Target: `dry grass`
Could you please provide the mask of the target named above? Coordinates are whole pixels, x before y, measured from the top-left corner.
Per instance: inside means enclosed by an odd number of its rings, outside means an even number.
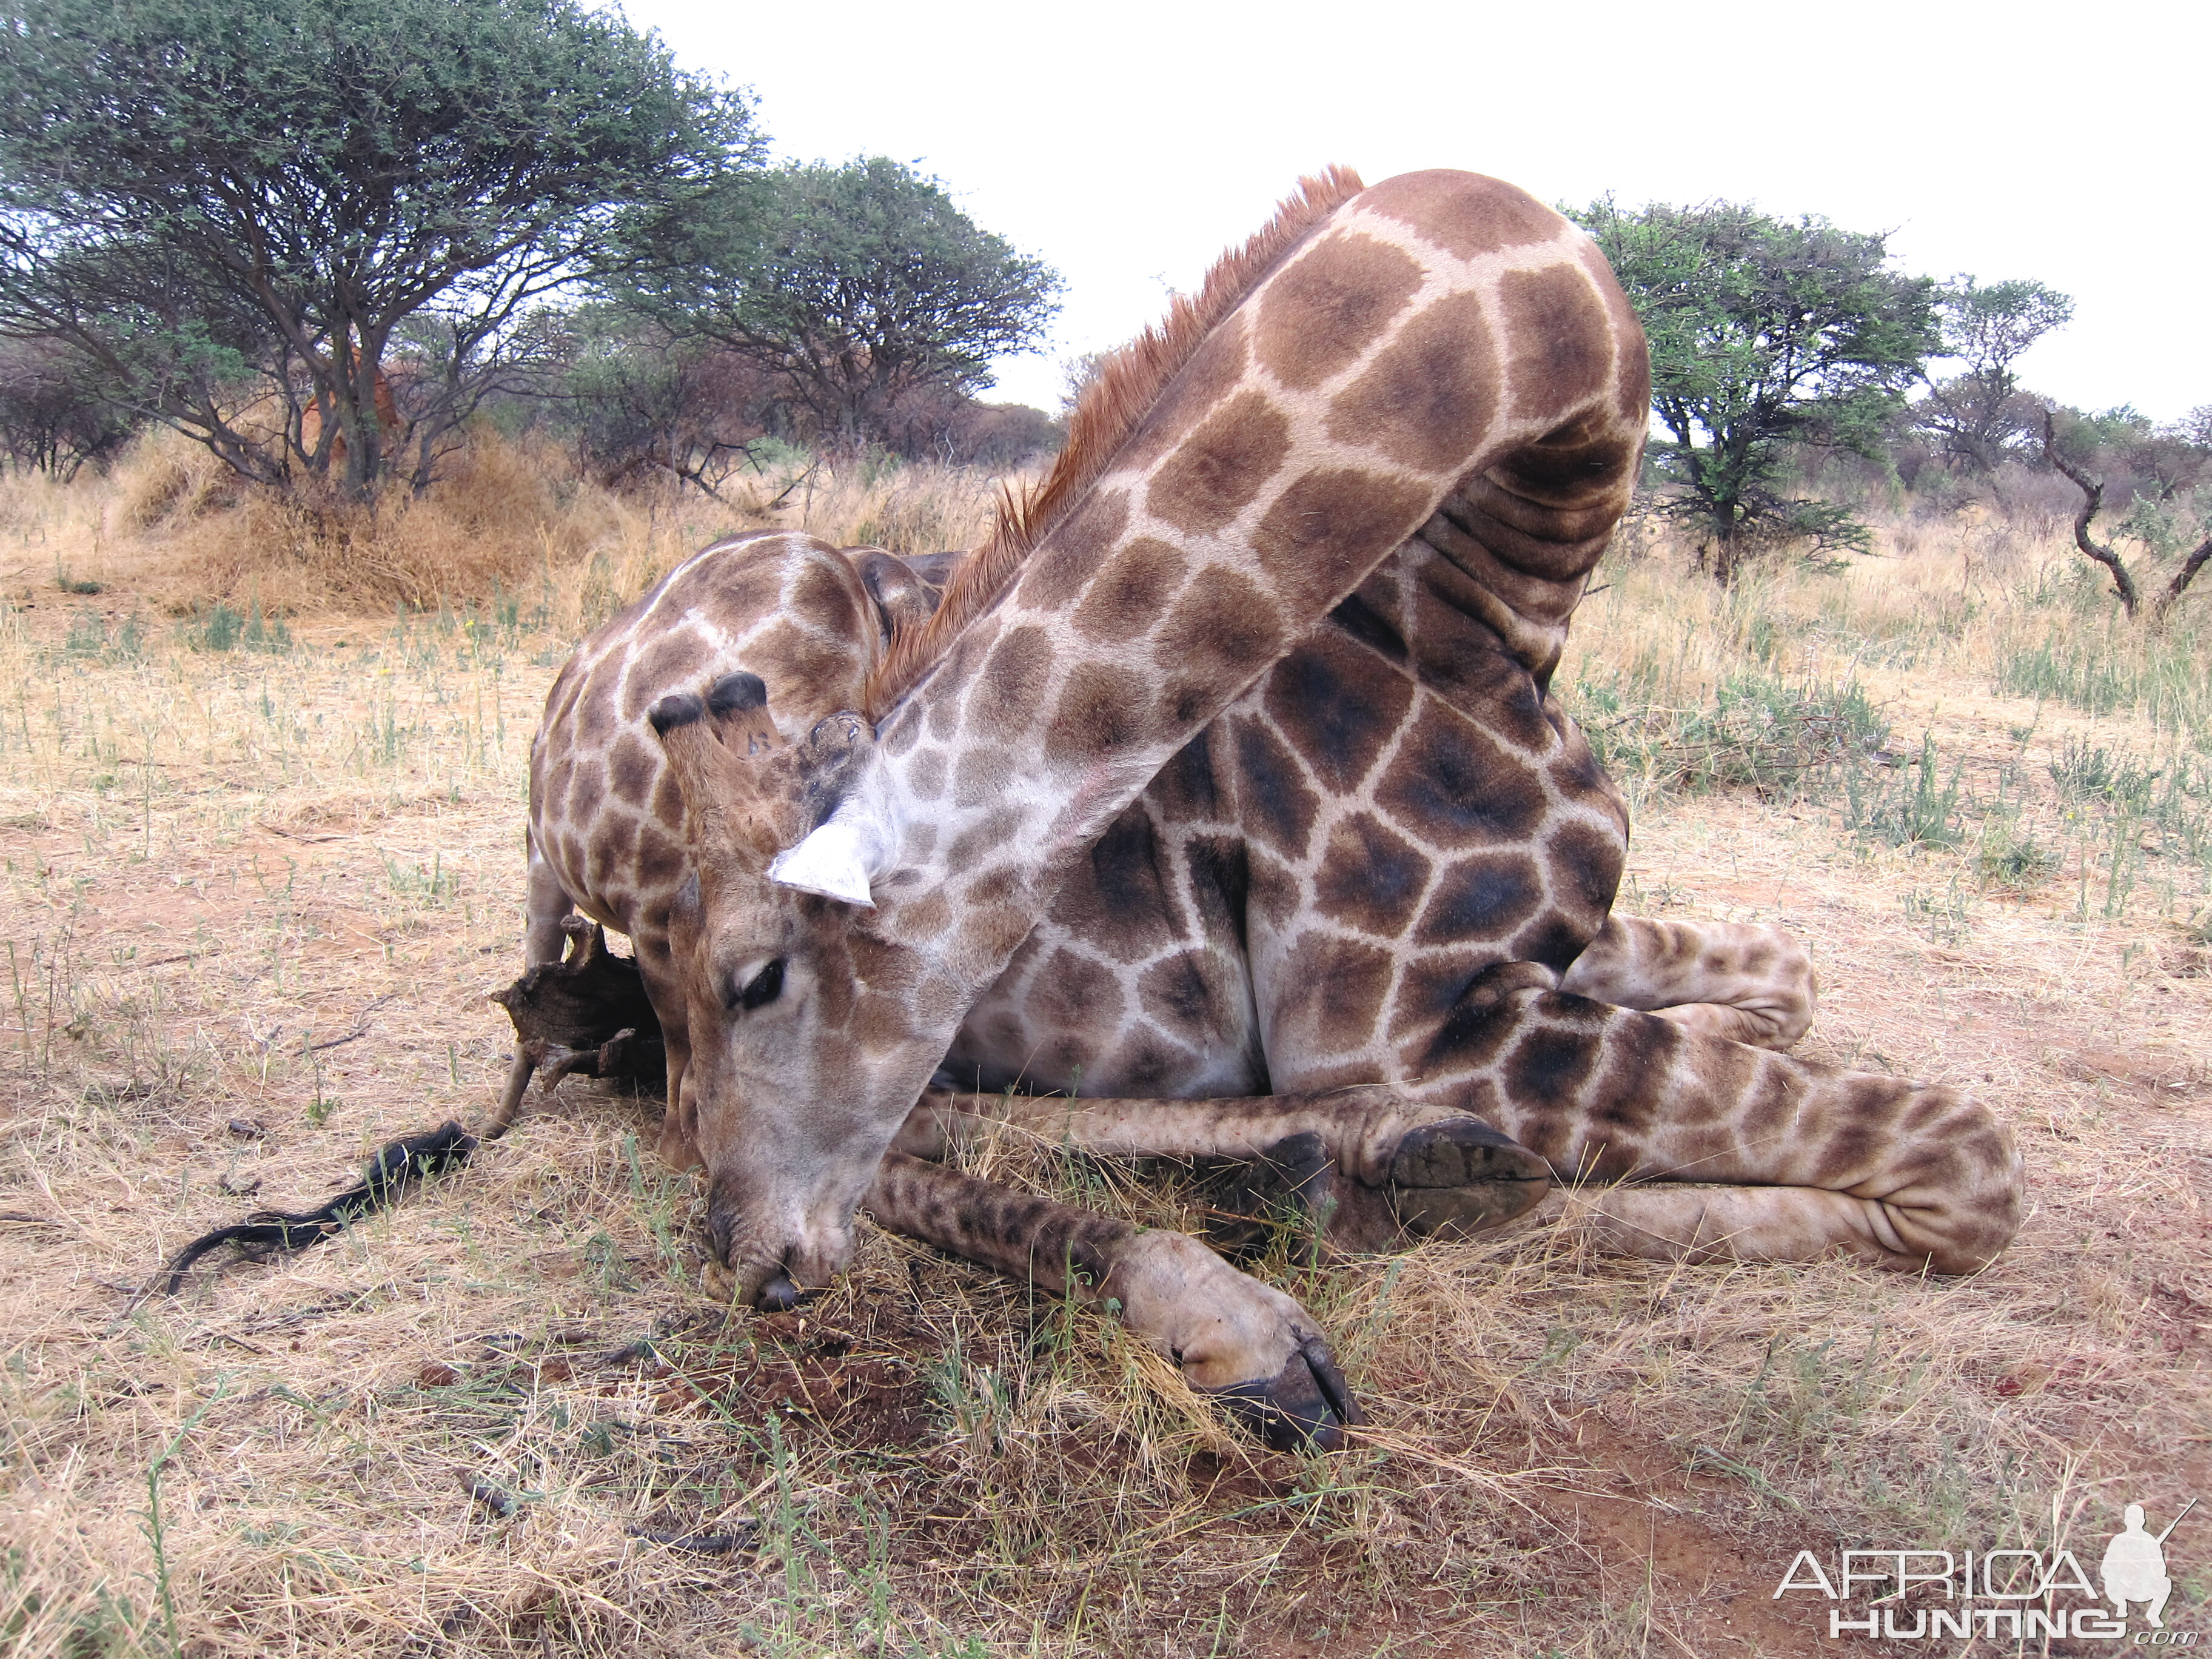
[[[444,465],[440,483],[419,501],[398,487],[374,510],[246,491],[203,447],[159,430],[137,440],[104,483],[65,490],[39,478],[10,479],[0,495],[0,527],[29,580],[22,596],[84,581],[119,588],[169,615],[256,606],[281,617],[475,608],[569,635],[586,629],[708,542],[743,531],[802,526],[841,544],[878,544],[907,554],[971,546],[989,529],[1001,481],[968,471],[925,465],[828,467],[796,454],[733,480],[719,502],[684,489],[613,491],[575,474],[571,459],[539,441],[507,441],[487,432]]]
[[[2055,777],[2089,746],[2170,769],[2206,753],[2204,635],[2108,638],[2053,544],[1975,544],[1971,526],[1841,577],[1784,575],[1720,599],[1659,551],[1617,561],[1570,649],[1573,696],[1633,737],[1747,673],[1828,685],[1856,674],[1907,755],[1931,735],[1960,833],[1901,845],[1854,823],[1850,784],[1830,773],[1767,793],[1691,793],[1644,771],[1628,905],[1650,914],[1781,920],[1812,943],[1827,993],[1811,1054],[1973,1085],[2021,1127],[2034,1207],[2014,1251],[1973,1282],[1911,1282],[1848,1267],[1673,1270],[1597,1257],[1544,1228],[1311,1273],[1267,1264],[1326,1322],[1375,1421],[1354,1450],[1311,1460],[1261,1453],[1219,1427],[1165,1367],[1096,1318],[877,1233],[845,1283],[802,1317],[733,1316],[700,1291],[696,1186],[653,1164],[650,1108],[577,1084],[473,1168],[299,1258],[212,1269],[176,1302],[131,1303],[163,1253],[253,1204],[316,1201],[389,1135],[483,1110],[502,1068],[504,1018],[483,999],[516,969],[525,751],[565,642],[720,526],[653,503],[584,501],[501,598],[368,621],[297,601],[299,614],[223,651],[162,605],[249,599],[239,587],[190,589],[180,543],[239,522],[219,514],[125,538],[114,497],[11,486],[1,500],[17,605],[0,620],[0,902],[11,975],[0,987],[0,1382],[8,1429],[0,1632],[20,1655],[440,1653],[1777,1655],[1830,1649],[1819,1605],[1769,1595],[1797,1547],[2048,1544],[2056,1512],[2087,1559],[2130,1497],[2162,1516],[2212,1486],[2208,1176],[2212,1175],[2212,945],[2202,922],[2208,875],[2179,822]],[[901,477],[802,486],[785,511],[838,539],[956,546],[988,514],[986,483]],[[1167,1225],[1186,1218],[1172,1188],[1030,1146],[985,1148],[993,1170]],[[1999,690],[2037,651],[2082,643],[2153,694],[2098,715],[2064,702],[2114,697],[2048,654],[2047,697]],[[2168,1623],[2201,1629],[2212,1549],[2190,1522],[2169,1547],[2182,1583]],[[1984,863],[1992,823],[2050,862]],[[1856,787],[1902,775],[1869,760]]]

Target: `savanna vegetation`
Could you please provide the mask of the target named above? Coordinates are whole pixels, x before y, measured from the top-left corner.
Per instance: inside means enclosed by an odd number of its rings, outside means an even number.
[[[1263,1266],[1324,1318],[1375,1420],[1351,1451],[1308,1459],[1259,1450],[1108,1322],[875,1232],[846,1283],[797,1316],[733,1315],[703,1290],[699,1191],[652,1160],[654,1105],[576,1080],[489,1155],[318,1250],[209,1270],[177,1301],[135,1299],[167,1250],[255,1205],[318,1202],[390,1135],[484,1109],[510,1036],[487,996],[516,970],[526,751],[543,691],[574,639],[700,541],[738,523],[784,522],[915,551],[974,541],[992,504],[981,474],[913,466],[772,474],[744,514],[701,495],[548,486],[527,449],[493,448],[438,510],[483,525],[526,506],[552,528],[526,563],[468,535],[420,547],[420,567],[489,597],[398,606],[191,600],[190,498],[137,530],[186,451],[173,439],[129,453],[106,478],[11,478],[0,661],[0,931],[13,954],[0,1030],[0,1213],[9,1514],[0,1621],[25,1655],[320,1652],[922,1654],[1793,1653],[1820,1645],[1824,1606],[1771,1600],[1793,1551],[1872,1544],[2096,1548],[2122,1495],[2166,1517],[2206,1483],[2204,1130],[2212,1081],[2212,630],[2185,605],[2156,634],[2130,623],[2071,541],[2063,479],[1914,498],[1869,519],[1873,555],[1831,567],[1774,557],[1723,587],[1695,574],[1695,544],[1659,514],[1626,527],[1579,620],[1561,685],[1633,800],[1637,835],[1622,904],[1643,915],[1779,921],[1812,945],[1825,987],[1811,1056],[1967,1084],[2013,1117],[2029,1161],[2033,1212],[2007,1257],[1971,1282],[1899,1280],[1851,1267],[1672,1270],[1597,1256],[1543,1227],[1314,1269],[1286,1239]],[[1158,1224],[1197,1226],[1188,1187],[1009,1139],[975,1152],[980,1170]],[[2180,1549],[2173,1623],[2197,1619],[2209,1585]]]
[[[704,1290],[700,1193],[650,1157],[655,1106],[579,1079],[472,1166],[298,1257],[211,1267],[173,1302],[137,1294],[168,1249],[258,1204],[307,1207],[392,1134],[483,1112],[512,1035],[487,998],[518,969],[526,752],[546,687],[575,640],[714,536],[775,525],[915,554],[969,546],[1059,434],[1045,411],[981,403],[990,358],[1038,339],[1057,279],[892,161],[769,166],[757,112],[611,15],[550,0],[365,5],[18,4],[0,79],[0,1642],[29,1659],[233,1654],[1477,1655],[1787,1654],[1826,1649],[1826,1606],[1771,1595],[1798,1547],[2100,1548],[2124,1498],[2165,1518],[2212,1483],[2207,1133],[2212,1099],[2212,602],[2188,583],[2211,554],[2212,421],[2057,409],[2021,380],[2021,358],[2071,307],[2043,283],[1899,273],[1879,238],[1729,204],[1583,210],[1652,334],[1657,421],[1645,487],[1582,608],[1559,685],[1633,804],[1631,912],[1784,923],[1812,945],[1825,990],[1809,1056],[1970,1085],[2013,1118],[2028,1158],[2033,1212],[2011,1252],[1971,1282],[1905,1281],[1848,1266],[1672,1269],[1599,1257],[1543,1226],[1317,1268],[1286,1238],[1261,1265],[1323,1319],[1374,1421],[1344,1454],[1261,1451],[1107,1321],[875,1231],[839,1288],[796,1315],[736,1314]],[[1163,1226],[1200,1224],[1188,1186],[1009,1138],[966,1152],[980,1171]],[[2201,1626],[2212,1555],[2182,1532],[2169,1625]]]

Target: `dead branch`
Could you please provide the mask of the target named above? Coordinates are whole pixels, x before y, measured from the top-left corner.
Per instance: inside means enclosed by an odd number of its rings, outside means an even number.
[[[2127,616],[2132,620],[2136,615],[2139,603],[2138,586],[2114,550],[2092,539],[2089,527],[2101,504],[2104,486],[2061,456],[2056,447],[2053,416],[2046,410],[2044,425],[2044,454],[2051,465],[2084,492],[2085,500],[2073,523],[2075,538],[2082,553],[2107,568]]]
[[[569,942],[564,961],[536,966],[491,1000],[506,1009],[516,1029],[519,1058],[486,1132],[487,1139],[504,1133],[519,1110],[534,1074],[542,1092],[570,1073],[624,1080],[651,1089],[665,1081],[665,1050],[660,1027],[635,961],[607,952],[603,929],[586,917],[572,915],[562,925]]]
[[[2212,558],[2212,534],[2209,536],[2192,551],[2174,574],[2165,590],[2154,601],[2152,617],[2154,625],[2162,624],[2169,610],[2180,599],[2202,568]]]

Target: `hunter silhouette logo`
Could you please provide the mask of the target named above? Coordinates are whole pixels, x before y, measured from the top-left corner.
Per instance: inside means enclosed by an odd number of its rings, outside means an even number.
[[[2165,1529],[2154,1537],[2144,1531],[2145,1513],[2142,1504],[2129,1504],[2124,1512],[2124,1530],[2112,1537],[2106,1550],[2100,1571],[2106,1595],[2124,1620],[2130,1601],[2147,1602],[2146,1615],[2153,1629],[2164,1629],[2162,1613],[2172,1589],[2172,1579],[2166,1575],[2163,1551],[2164,1542],[2197,1502],[2194,1498]]]
[[[2174,1585],[2166,1562],[2164,1545],[2198,1502],[2192,1498],[2160,1532],[2150,1533],[2141,1504],[2124,1506],[2122,1530],[2111,1537],[2099,1565],[2103,1597],[2073,1551],[2062,1547],[2045,1551],[1999,1547],[1959,1553],[1940,1548],[1864,1548],[1839,1551],[1832,1574],[1814,1551],[1799,1550],[1772,1595],[1778,1600],[1793,1592],[1811,1592],[1832,1603],[1868,1602],[1863,1610],[1831,1606],[1826,1634],[1832,1639],[1851,1634],[1893,1640],[1982,1637],[2014,1641],[2059,1637],[2076,1640],[2130,1641],[2130,1607],[2139,1607],[2148,1626],[2132,1632],[2131,1646],[2191,1648],[2199,1634],[2167,1630],[2163,1615]]]

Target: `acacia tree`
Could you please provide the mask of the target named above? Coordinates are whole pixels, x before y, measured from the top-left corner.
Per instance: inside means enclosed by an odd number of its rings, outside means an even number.
[[[552,393],[560,422],[574,433],[580,460],[608,484],[653,475],[690,483],[719,501],[723,486],[742,469],[757,466],[750,445],[764,434],[771,403],[760,369],[723,348],[695,339],[673,339],[650,323],[599,304],[586,307],[556,320],[564,336],[561,371]]]
[[[0,333],[62,345],[97,367],[116,400],[190,434],[246,476],[272,483],[327,472],[343,436],[346,492],[365,498],[392,469],[375,410],[379,374],[404,327],[421,360],[413,426],[419,487],[439,441],[466,411],[532,301],[594,267],[621,212],[672,205],[754,157],[749,110],[740,98],[678,73],[660,41],[575,0],[13,0],[0,12]],[[243,410],[258,405],[281,415],[284,441],[271,447]]]
[[[0,454],[14,465],[66,479],[73,477],[85,463],[102,464],[126,442],[131,428],[88,374],[82,362],[60,349],[35,342],[0,342]]]
[[[2033,434],[2040,407],[2022,391],[2013,365],[2037,340],[2071,319],[2073,299],[2033,280],[2012,280],[1980,286],[1971,276],[1960,276],[1943,286],[1936,297],[1942,336],[1941,356],[1964,362],[1964,373],[1931,386],[1929,395],[1915,408],[1915,423],[1940,440],[1946,453],[1981,472],[1993,471],[2008,448]]]
[[[1662,509],[1696,522],[1704,534],[1702,554],[1722,584],[1731,583],[1748,553],[1767,540],[1807,538],[1821,545],[1860,545],[1865,534],[1845,511],[1826,502],[1786,498],[1775,489],[1790,444],[1832,445],[1880,459],[1885,428],[1937,344],[1930,281],[1889,271],[1885,236],[1844,231],[1814,216],[1785,222],[1728,202],[1624,210],[1607,199],[1573,215],[1604,251],[1650,335],[1655,411],[1668,436],[1652,444],[1653,464],[1674,488]]]
[[[893,411],[925,392],[973,392],[988,385],[991,358],[1035,346],[1057,308],[1058,273],[967,218],[939,183],[885,157],[864,157],[842,165],[799,164],[725,180],[698,211],[639,222],[636,262],[652,267],[611,290],[620,304],[645,313],[673,335],[712,340],[760,365],[810,416],[817,435],[844,453],[889,439]]]

